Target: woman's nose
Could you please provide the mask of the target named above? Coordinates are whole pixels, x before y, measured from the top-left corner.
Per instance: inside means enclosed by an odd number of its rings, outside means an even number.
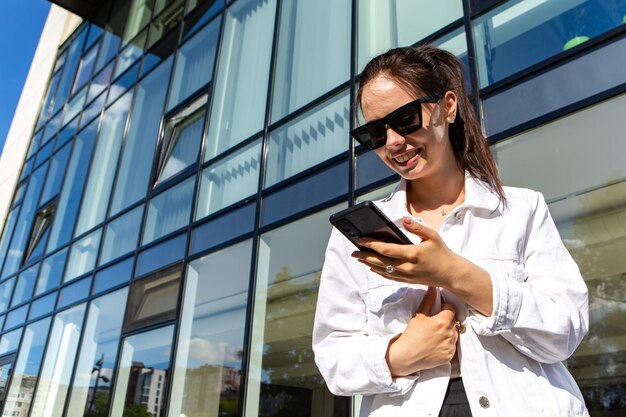
[[[391,147],[396,147],[400,145],[403,145],[405,141],[405,137],[402,135],[398,133],[390,127],[386,125],[386,135],[387,139],[386,142],[386,146]]]

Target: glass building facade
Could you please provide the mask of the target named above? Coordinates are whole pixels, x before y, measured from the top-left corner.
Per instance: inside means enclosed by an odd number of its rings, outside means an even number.
[[[580,266],[590,290],[591,331],[567,365],[579,383],[593,417],[626,414],[626,168],[619,157],[626,148],[620,117],[626,106],[626,3],[619,0],[456,0],[433,2],[394,0],[108,0],[95,9],[59,49],[37,120],[0,237],[0,410],[3,416],[155,416],[290,416],[333,417],[358,415],[359,399],[330,395],[312,360],[311,331],[324,250],[330,231],[329,214],[356,202],[385,196],[398,178],[371,153],[354,144],[347,133],[361,118],[353,105],[357,75],[369,58],[392,47],[428,43],[450,50],[465,64],[467,83],[506,184],[532,187],[544,193],[565,243]]]

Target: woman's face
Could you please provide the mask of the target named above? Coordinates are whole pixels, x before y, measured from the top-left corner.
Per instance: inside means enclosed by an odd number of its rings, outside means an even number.
[[[392,169],[402,177],[408,180],[422,179],[456,169],[456,163],[448,135],[448,124],[447,119],[456,112],[456,98],[453,93],[447,92],[438,103],[422,103],[422,128],[404,137],[387,126],[386,132],[387,138],[385,145],[375,150],[378,156]],[[363,87],[361,99],[361,107],[366,123],[383,118],[398,108],[418,98],[427,95],[420,91],[418,95],[414,96],[393,80],[383,75],[375,78]]]

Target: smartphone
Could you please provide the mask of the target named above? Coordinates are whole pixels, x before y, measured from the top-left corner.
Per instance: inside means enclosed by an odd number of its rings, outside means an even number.
[[[362,237],[370,238],[390,243],[405,244],[412,244],[411,240],[371,201],[365,201],[356,205],[344,210],[330,216],[330,222],[352,242],[358,249],[366,251],[372,251],[371,249],[358,245],[355,241]]]

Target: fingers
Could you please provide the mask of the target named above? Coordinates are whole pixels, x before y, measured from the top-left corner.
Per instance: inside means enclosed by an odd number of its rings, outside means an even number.
[[[450,328],[454,327],[456,322],[456,310],[454,306],[450,304],[444,304],[443,303],[441,311],[437,314],[440,316],[447,322],[449,323]]]
[[[404,217],[402,221],[403,221],[403,225],[405,229],[417,235],[423,239],[421,240],[430,240],[435,238],[439,235],[436,231],[422,224],[410,217]]]
[[[430,317],[430,313],[434,305],[437,298],[437,291],[435,287],[428,287],[428,288],[415,314],[422,314]]]

